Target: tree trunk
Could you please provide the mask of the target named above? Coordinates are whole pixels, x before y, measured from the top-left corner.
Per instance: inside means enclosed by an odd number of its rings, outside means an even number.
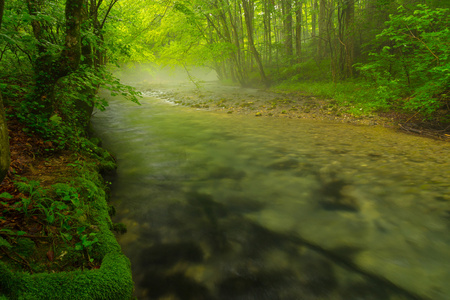
[[[268,14],[268,55],[269,55],[268,59],[269,67],[272,63],[272,21],[271,23],[272,17],[272,8],[271,3],[269,3],[267,12]]]
[[[344,74],[347,79],[353,76],[353,71],[354,49],[354,0],[347,0],[345,7],[345,40],[346,48],[345,63],[345,67]]]
[[[299,63],[301,62],[301,58],[302,30],[302,2],[298,0],[296,10],[296,50],[297,62]]]
[[[2,182],[8,171],[10,164],[10,158],[9,139],[6,120],[5,115],[1,93],[0,91],[0,183]],[[4,8],[4,0],[0,0],[0,30],[1,26]]]
[[[292,34],[293,30],[292,5],[291,0],[284,0],[283,3],[284,3],[284,7],[285,31],[284,35],[285,41],[285,46],[286,54],[290,59],[293,55],[293,49]]]
[[[231,64],[224,69],[229,68],[230,72],[230,76],[233,81],[238,81],[242,85],[246,85],[246,77],[243,62],[244,59],[241,54],[241,50],[237,25],[236,24],[237,20],[233,23],[230,14],[230,23],[227,19],[227,12],[222,9],[224,2],[219,4],[216,0],[213,4],[215,11],[217,11],[218,15],[214,15],[204,14],[205,17],[209,25],[215,30],[217,34],[224,42],[232,44],[236,47],[236,51],[233,51],[231,55]],[[236,32],[235,35],[229,27],[229,23],[231,24],[233,28]],[[236,35],[236,39],[232,38]],[[218,20],[216,25],[215,20]]]
[[[318,53],[319,59],[323,58],[325,54],[326,50],[328,33],[327,26],[327,0],[320,0],[319,5],[319,19],[318,17],[319,32],[318,49]]]
[[[34,65],[36,80],[35,88],[32,99],[34,105],[32,112],[48,118],[53,111],[53,105],[54,89],[58,80],[63,77],[76,70],[80,62],[81,54],[80,28],[82,17],[82,10],[83,0],[67,0],[65,9],[66,21],[66,34],[64,48],[56,58],[46,53],[47,49],[42,45],[38,46],[39,57],[36,60]],[[35,16],[39,14],[42,3],[42,0],[28,0],[28,8],[31,16]],[[33,21],[32,27],[36,39],[41,40],[45,32],[45,26],[37,21]]]
[[[317,0],[312,0],[312,15],[311,19],[312,27],[311,37],[314,38],[316,37],[316,31],[317,13],[317,7],[318,5]]]
[[[3,180],[7,173],[9,168],[10,161],[9,139],[6,120],[5,115],[1,93],[0,94],[0,184],[2,180]],[[0,6],[2,1],[4,0],[0,0]]]
[[[252,0],[250,4],[248,0],[243,0],[242,3],[244,11],[246,27],[247,29],[247,33],[248,43],[251,51],[258,66],[261,78],[263,83],[269,88],[270,84],[265,74],[263,66],[261,60],[260,56],[254,44],[253,35],[252,16],[249,9],[253,9],[253,5]]]
[[[354,44],[353,28],[354,6],[354,0],[342,0],[339,4],[338,13],[338,33],[339,43],[337,47],[339,50],[339,68],[338,70],[340,79],[344,79],[352,77],[353,70]]]

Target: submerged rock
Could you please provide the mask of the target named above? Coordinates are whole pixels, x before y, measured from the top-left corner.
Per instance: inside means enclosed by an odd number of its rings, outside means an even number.
[[[276,170],[289,170],[298,168],[300,166],[300,162],[298,160],[294,159],[282,159],[284,160],[277,161],[269,165],[268,168]]]
[[[232,167],[221,166],[216,168],[210,172],[208,177],[211,179],[223,179],[225,178],[239,180],[245,177],[246,173],[242,170],[238,170]]]
[[[345,180],[339,177],[336,169],[338,166],[334,163],[319,170],[317,177],[321,185],[318,191],[319,203],[322,207],[328,210],[343,210],[356,212],[359,211],[359,204],[352,192],[352,185]]]
[[[319,191],[320,195],[319,203],[326,209],[331,210],[337,210],[358,211],[359,207],[357,200],[349,192],[351,188],[345,181],[338,179],[333,181],[323,184]]]
[[[334,289],[338,288],[338,283],[332,265],[329,261],[314,253],[310,252],[303,257],[302,265],[300,271],[302,275],[302,280],[303,285],[315,295],[318,296],[323,296],[327,295]]]

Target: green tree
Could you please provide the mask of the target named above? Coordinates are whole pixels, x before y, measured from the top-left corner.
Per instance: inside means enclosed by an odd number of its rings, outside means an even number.
[[[397,9],[399,13],[390,15],[390,20],[386,22],[387,27],[377,36],[377,43],[383,47],[379,50],[371,52],[372,61],[358,67],[377,90],[380,101],[392,102],[397,98],[407,97],[402,106],[408,109],[420,111],[429,114],[444,106],[449,104],[450,80],[450,46],[448,42],[450,38],[450,31],[447,25],[450,23],[449,10],[440,8],[432,9],[425,5],[417,5],[416,9],[412,11],[407,10],[401,6]]]
[[[64,44],[56,54],[48,45],[52,45],[50,38],[52,27],[46,18],[43,12],[44,1],[40,0],[27,0],[27,4],[29,13],[33,18],[32,25],[34,35],[37,41],[38,56],[34,62],[35,84],[34,92],[31,97],[31,113],[40,115],[45,119],[49,118],[53,112],[54,96],[54,92],[55,86],[59,79],[77,70],[81,57],[81,37],[80,33],[81,27],[83,0],[67,0],[65,6],[65,39]]]
[[[253,36],[254,35],[253,26],[253,17],[254,13],[253,9],[254,5],[253,6],[253,1],[249,0],[243,0],[242,3],[244,11],[246,27],[247,29],[247,37],[250,50],[254,57],[256,61],[261,78],[263,82],[267,87],[271,84],[265,74],[264,67],[261,60],[259,52],[256,48]]]

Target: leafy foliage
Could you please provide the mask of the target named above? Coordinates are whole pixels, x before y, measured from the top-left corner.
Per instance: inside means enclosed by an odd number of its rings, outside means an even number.
[[[386,22],[387,27],[377,37],[377,42],[383,45],[379,52],[375,51],[371,52],[372,59],[371,63],[359,65],[359,69],[368,80],[371,86],[376,89],[376,101],[386,104],[393,104],[400,98],[407,98],[402,105],[405,109],[421,111],[429,115],[449,103],[450,81],[450,46],[448,42],[450,38],[450,31],[448,27],[450,20],[448,9],[431,9],[424,5],[419,5],[412,13],[402,7],[398,7],[398,14],[390,15],[390,20]]]

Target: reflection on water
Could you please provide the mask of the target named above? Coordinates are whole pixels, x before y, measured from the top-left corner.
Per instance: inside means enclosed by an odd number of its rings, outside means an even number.
[[[94,126],[105,147],[118,156],[119,172],[113,186],[113,203],[119,212],[115,221],[127,224],[128,233],[118,238],[123,250],[131,258],[137,298],[142,299],[259,299],[450,299],[450,293],[450,178],[449,145],[440,142],[399,134],[380,128],[359,127],[313,121],[242,117],[195,110],[170,105],[156,98],[146,97],[140,107],[114,98],[108,110],[94,117]]]

